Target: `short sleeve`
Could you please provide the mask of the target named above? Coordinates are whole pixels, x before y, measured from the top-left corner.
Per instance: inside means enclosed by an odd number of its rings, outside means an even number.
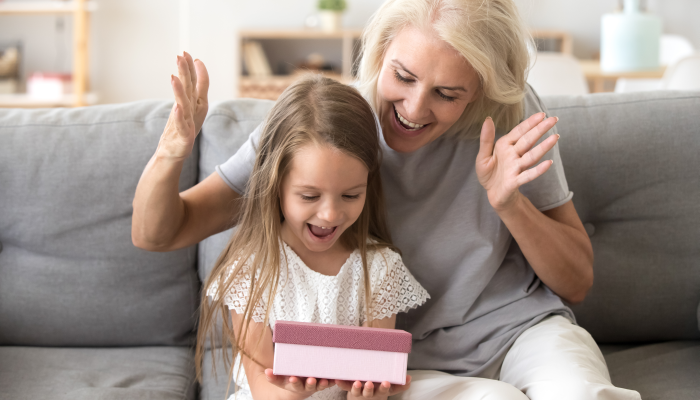
[[[399,254],[389,249],[382,249],[375,254],[371,262],[371,285],[372,295],[371,314],[373,319],[382,319],[418,307],[427,301],[430,297],[428,293],[412,275],[404,264]]]
[[[553,160],[553,164],[544,174],[532,181],[520,187],[521,193],[527,197],[539,211],[544,211],[558,207],[570,201],[573,197],[573,193],[569,189],[559,151],[558,143],[548,152],[541,158],[540,162],[547,160]],[[523,102],[524,110],[524,118],[527,118],[534,114],[541,112],[545,112],[548,117],[551,116],[542,102],[534,90],[528,84]],[[552,135],[558,134],[556,125],[540,139],[539,143]],[[567,140],[562,135],[562,140]]]
[[[248,301],[248,297],[250,289],[251,275],[250,269],[246,266],[230,283],[228,290],[220,287],[219,281],[213,283],[207,290],[207,296],[217,299],[223,294],[224,303],[229,309],[234,311],[238,314],[244,314]],[[263,323],[265,318],[266,308],[264,304],[264,300],[262,298],[253,311],[253,316],[252,318],[254,322]],[[227,268],[228,269],[225,281],[229,281],[232,274],[235,268],[235,263]]]
[[[229,187],[238,193],[242,195],[245,191],[255,163],[259,141],[262,131],[264,125],[261,124],[250,134],[248,140],[241,146],[237,152],[224,163],[216,166],[216,170],[219,175]]]

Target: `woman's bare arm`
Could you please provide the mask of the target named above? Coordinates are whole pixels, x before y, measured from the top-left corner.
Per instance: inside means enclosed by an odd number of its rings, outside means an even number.
[[[526,258],[540,279],[559,296],[571,303],[579,303],[584,299],[593,282],[593,253],[590,241],[571,201],[559,207],[542,213],[518,190],[520,186],[539,177],[551,167],[553,161],[547,161],[537,164],[542,157],[557,144],[559,136],[554,134],[535,146],[540,138],[556,124],[558,118],[546,118],[545,113],[538,113],[525,120],[495,143],[495,126],[489,117],[482,127],[480,150],[476,162],[477,174],[482,185],[486,189],[489,201],[517,242]]]
[[[176,100],[155,153],[147,165],[139,181],[133,203],[132,228],[132,240],[135,246],[152,251],[168,251],[193,245],[211,235],[222,231],[234,225],[238,209],[238,194],[227,186],[221,178],[215,173],[183,193],[179,193],[178,184],[184,162],[190,155],[197,135],[200,131],[208,110],[207,94],[209,82],[207,70],[201,61],[195,60],[187,53],[177,57],[178,77],[171,76],[171,84]]]

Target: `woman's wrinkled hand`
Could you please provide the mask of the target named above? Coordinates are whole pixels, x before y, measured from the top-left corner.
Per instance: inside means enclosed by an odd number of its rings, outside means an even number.
[[[291,400],[296,399],[306,399],[315,393],[326,389],[335,385],[335,383],[326,379],[318,379],[311,377],[306,378],[306,379],[293,376],[288,376],[274,375],[273,370],[268,368],[264,372],[268,382],[276,386],[289,392],[290,395],[287,399]]]
[[[175,97],[175,101],[158,146],[157,155],[175,160],[184,160],[190,155],[197,135],[201,129],[208,110],[208,100],[207,95],[209,84],[209,77],[205,65],[199,60],[193,60],[189,53],[184,52],[182,56],[177,56],[178,77],[171,76],[171,85]]]
[[[487,192],[488,199],[492,207],[498,212],[507,210],[517,201],[520,194],[519,187],[539,177],[549,169],[554,161],[548,160],[535,166],[546,153],[553,148],[559,139],[559,135],[552,135],[536,146],[538,140],[557,123],[558,117],[546,118],[545,113],[537,113],[519,124],[509,133],[500,138],[494,145],[495,137],[495,127],[491,117],[487,118],[482,127],[479,152],[476,161],[476,172],[480,182]]]
[[[407,375],[405,385],[390,384],[389,382],[382,382],[376,389],[374,383],[370,381],[364,383],[364,385],[359,381],[352,382],[350,381],[336,380],[335,383],[342,389],[348,392],[347,399],[387,399],[387,397],[406,391],[410,388],[411,376]]]

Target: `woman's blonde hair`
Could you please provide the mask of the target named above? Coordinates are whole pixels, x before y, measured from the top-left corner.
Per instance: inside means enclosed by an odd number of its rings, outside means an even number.
[[[517,125],[523,116],[523,101],[529,58],[527,47],[532,40],[520,18],[517,8],[512,0],[387,0],[371,18],[362,35],[362,55],[358,70],[359,89],[378,112],[377,86],[379,76],[387,49],[398,33],[408,26],[427,31],[432,30],[466,59],[479,76],[481,85],[477,98],[468,105],[460,118],[445,134],[461,137],[478,137],[481,125],[487,116],[491,116],[497,128],[508,131]]]
[[[308,76],[298,81],[285,90],[269,113],[263,126],[255,163],[246,191],[242,198],[241,213],[236,231],[219,257],[205,284],[202,296],[196,352],[197,375],[200,380],[204,352],[208,343],[214,343],[219,332],[214,328],[219,317],[223,318],[222,346],[225,350],[230,343],[233,348],[233,360],[242,351],[242,344],[247,342],[246,333],[257,306],[263,303],[271,305],[277,291],[282,264],[281,228],[284,218],[280,206],[280,189],[295,154],[300,148],[308,144],[332,147],[360,160],[368,170],[367,190],[363,209],[359,217],[338,239],[350,249],[359,249],[363,266],[365,295],[365,320],[371,321],[370,305],[371,291],[369,284],[368,250],[392,246],[386,220],[383,194],[380,176],[381,153],[376,122],[370,106],[357,90],[327,78],[316,76]],[[230,324],[230,317],[224,298],[235,282],[241,279],[250,280],[241,330],[234,332]],[[218,294],[209,301],[206,294],[214,285]],[[268,325],[270,307],[267,306],[263,324]],[[224,356],[227,367],[233,368],[232,361]],[[255,362],[255,354],[245,354]]]

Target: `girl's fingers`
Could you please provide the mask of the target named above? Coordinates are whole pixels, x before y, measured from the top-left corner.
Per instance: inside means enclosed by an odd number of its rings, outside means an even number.
[[[530,150],[544,134],[552,128],[558,121],[558,117],[554,117],[543,120],[519,139],[515,144],[515,149],[518,156],[521,156]]]
[[[373,382],[369,381],[367,382],[366,382],[364,386],[363,393],[362,393],[364,397],[370,398],[374,396],[374,386]]]
[[[553,163],[553,160],[547,160],[537,165],[536,167],[528,169],[520,173],[517,178],[516,181],[518,187],[530,182],[540,176],[550,168]]]
[[[517,142],[520,138],[536,126],[546,118],[546,114],[544,112],[540,112],[532,115],[514,128],[505,136],[510,143],[513,144]]]
[[[343,380],[335,380],[335,384],[342,390],[347,391],[351,391],[353,383],[354,382],[351,382]]]
[[[522,156],[519,162],[520,167],[521,171],[529,168],[533,166],[549,151],[553,148],[559,139],[559,134],[550,136],[541,143],[524,154]]]
[[[386,382],[382,382],[377,390],[377,394],[380,395],[388,395],[390,391],[391,387],[391,385],[390,383],[385,381]]]
[[[495,126],[492,119],[488,117],[483,124],[480,137],[480,145],[479,152],[477,156],[477,163],[484,162],[490,158],[493,154],[494,149],[495,133]]]
[[[350,393],[354,396],[358,397],[362,395],[362,383],[358,381],[355,381],[352,386]]]
[[[294,391],[298,391],[300,392],[304,390],[304,385],[300,379],[294,376],[290,376],[288,380],[289,383]]]
[[[305,386],[305,390],[308,391],[316,391],[317,385],[315,378],[310,377],[306,379]]]
[[[320,391],[324,390],[330,386],[331,384],[332,383],[328,381],[330,380],[325,379],[321,379],[320,381],[319,379],[317,386],[317,390]]]

